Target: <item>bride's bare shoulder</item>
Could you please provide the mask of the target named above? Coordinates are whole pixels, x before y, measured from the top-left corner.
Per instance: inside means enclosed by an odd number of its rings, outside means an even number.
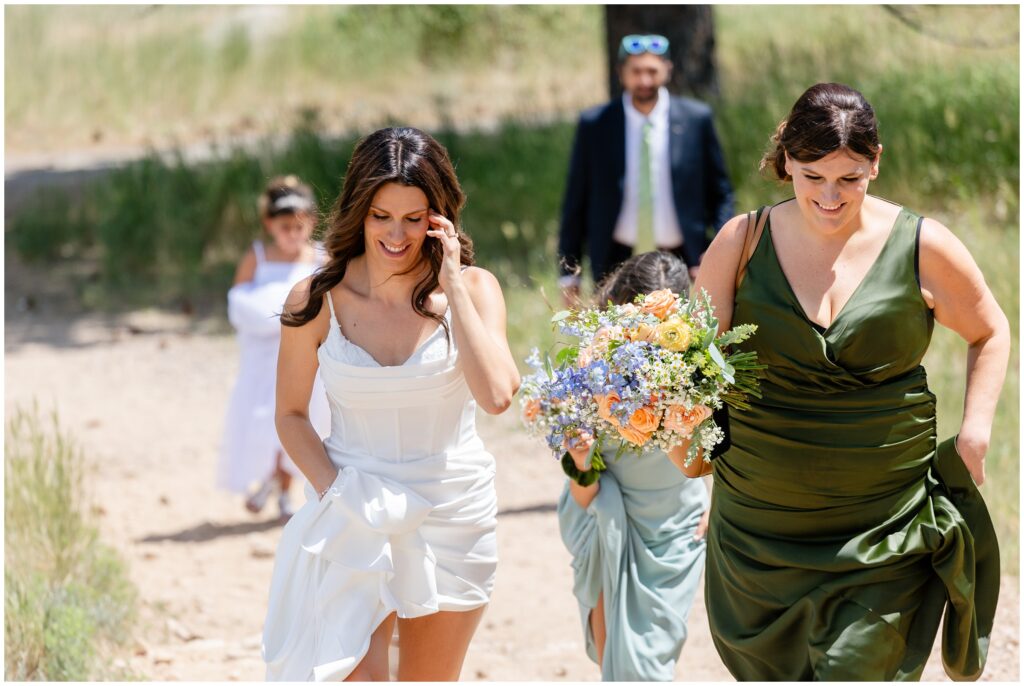
[[[327,334],[330,316],[330,308],[326,300],[331,297],[330,291],[321,296],[317,305],[311,307],[311,300],[312,276],[302,279],[293,286],[284,304],[282,315],[283,329],[297,329],[309,335],[323,339]]]
[[[292,287],[286,300],[284,310],[291,314],[295,314],[305,309],[309,301],[311,284],[313,276],[309,276],[299,281]]]

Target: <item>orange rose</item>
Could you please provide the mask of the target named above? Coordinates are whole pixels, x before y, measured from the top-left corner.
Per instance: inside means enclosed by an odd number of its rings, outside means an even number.
[[[633,412],[630,418],[630,426],[635,429],[642,432],[652,433],[658,428],[659,422],[657,414],[650,407],[642,407]]]
[[[624,340],[623,331],[621,326],[613,326],[611,327],[603,327],[595,332],[594,338],[592,340],[590,346],[593,352],[599,355],[603,355],[607,351],[609,343],[614,340]]]
[[[665,429],[676,431],[685,436],[690,436],[696,427],[712,415],[712,410],[704,405],[696,405],[688,411],[683,405],[671,405],[665,412],[663,425]]]
[[[626,332],[627,339],[633,341],[640,341],[653,342],[657,337],[657,329],[645,323],[640,323],[635,329],[631,329]]]
[[[641,310],[645,313],[652,314],[658,318],[663,320],[677,309],[678,305],[675,294],[670,289],[662,289],[646,295]]]
[[[625,440],[638,446],[642,446],[651,438],[651,433],[638,430],[630,426],[622,427],[621,426],[617,428],[618,432]]]
[[[617,418],[612,415],[611,411],[613,405],[618,403],[621,398],[616,392],[613,391],[607,394],[594,396],[598,403],[598,413],[601,418],[609,422],[615,426],[619,426],[619,422]]]
[[[590,347],[585,347],[580,349],[577,359],[577,365],[581,369],[589,365],[593,360],[593,356]]]
[[[535,399],[528,402],[523,409],[523,417],[526,422],[531,423],[536,419],[540,412],[540,400]]]

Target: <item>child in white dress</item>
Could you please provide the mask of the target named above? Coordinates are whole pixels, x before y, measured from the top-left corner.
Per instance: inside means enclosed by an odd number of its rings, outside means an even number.
[[[217,482],[220,488],[247,495],[246,508],[253,513],[261,511],[269,497],[277,491],[281,517],[289,518],[294,511],[288,493],[292,476],[299,473],[281,446],[274,424],[276,367],[280,335],[279,316],[291,287],[317,270],[322,261],[322,249],[310,241],[316,219],[315,202],[311,189],[293,176],[273,178],[259,198],[260,217],[271,242],[255,241],[238,266],[233,285],[228,294],[228,317],[237,333],[240,350],[239,372],[227,412]],[[314,425],[323,436],[328,433],[330,419],[324,391],[319,384],[312,397],[310,410]]]

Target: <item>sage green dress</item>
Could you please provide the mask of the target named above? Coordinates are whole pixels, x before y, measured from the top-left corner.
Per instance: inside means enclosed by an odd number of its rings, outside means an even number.
[[[705,540],[694,540],[695,531],[709,503],[704,480],[684,477],[663,451],[649,450],[612,459],[617,445],[608,446],[607,470],[602,474],[598,494],[585,510],[572,498],[567,481],[557,505],[561,538],[572,555],[573,591],[577,598],[587,654],[596,664],[597,649],[588,619],[602,592],[607,633],[600,672],[604,681],[673,681],[677,660],[687,637],[686,620],[698,591],[705,558]]]
[[[731,412],[732,449],[716,460],[707,556],[706,601],[714,644],[732,675],[742,680],[919,680],[945,613],[941,652],[947,674],[958,681],[979,678],[985,662],[999,588],[999,559],[993,526],[981,497],[950,440],[936,450],[936,406],[921,363],[933,331],[933,314],[922,298],[916,271],[919,216],[902,209],[877,261],[830,326],[824,330],[807,319],[774,254],[769,219],[736,296],[733,324],[757,323],[759,332],[746,343],[767,367],[761,386],[763,395],[747,412]]]

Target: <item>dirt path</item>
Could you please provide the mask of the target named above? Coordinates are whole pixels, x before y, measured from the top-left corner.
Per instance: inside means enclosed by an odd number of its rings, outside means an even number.
[[[160,332],[133,336],[125,327],[90,318],[69,319],[42,308],[18,313],[9,284],[5,342],[6,412],[35,398],[43,409],[56,408],[63,425],[75,435],[97,469],[88,486],[100,511],[103,537],[121,550],[141,593],[142,609],[135,652],[127,661],[139,675],[156,680],[262,680],[259,640],[274,551],[281,529],[271,515],[255,517],[244,511],[239,500],[212,488],[223,412],[237,366],[235,342],[229,335],[188,334],[186,319],[149,312],[135,316]],[[518,433],[512,413],[498,419],[480,415],[481,432],[498,461],[500,567],[493,601],[474,640],[463,675],[465,680],[596,680],[598,672],[585,656],[571,584],[569,557],[559,540],[554,505],[563,477],[542,446]],[[985,680],[1018,681],[1019,580],[1006,577]],[[711,643],[702,603],[691,613],[690,636],[677,674],[680,680],[730,680]],[[933,656],[924,677],[944,681],[939,656]]]

